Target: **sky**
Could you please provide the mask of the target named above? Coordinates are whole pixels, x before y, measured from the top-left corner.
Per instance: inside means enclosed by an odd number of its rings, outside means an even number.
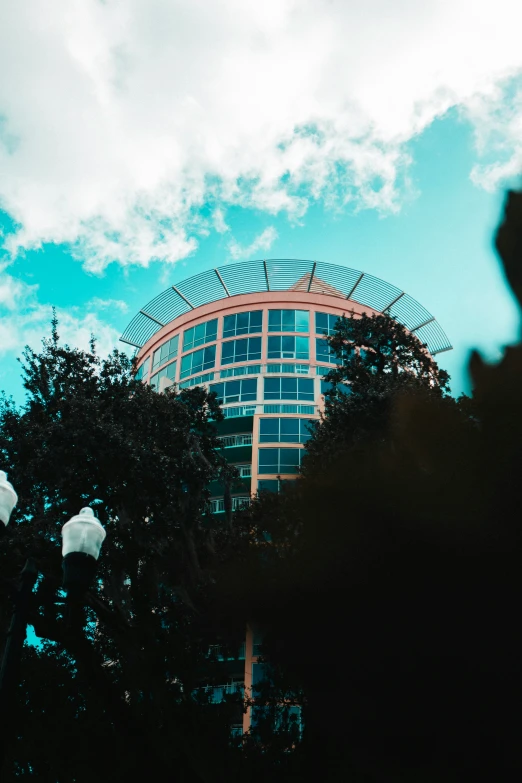
[[[0,9],[0,389],[24,402],[18,358],[26,343],[37,349],[50,330],[51,306],[57,307],[61,337],[71,345],[86,347],[93,332],[102,355],[113,349],[131,317],[162,289],[208,268],[255,258],[307,258],[346,265],[381,277],[412,295],[437,317],[455,348],[437,359],[450,372],[454,394],[470,390],[466,367],[470,349],[478,347],[491,362],[500,359],[503,347],[519,338],[519,316],[493,249],[493,234],[501,216],[506,187],[521,187],[522,155],[522,5],[516,0],[394,0],[262,0],[5,0]]]

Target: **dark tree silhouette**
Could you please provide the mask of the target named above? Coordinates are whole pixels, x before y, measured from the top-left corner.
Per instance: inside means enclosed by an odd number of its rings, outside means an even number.
[[[334,385],[350,381],[351,395],[332,391],[325,415],[310,444],[303,476],[277,496],[263,495],[245,515],[259,540],[268,539],[261,560],[245,562],[242,576],[245,612],[265,630],[265,654],[288,684],[305,691],[303,744],[294,755],[295,774],[323,780],[384,781],[512,781],[522,774],[520,701],[522,697],[522,640],[517,615],[522,585],[522,531],[519,488],[522,457],[522,347],[508,347],[501,362],[493,367],[474,354],[470,363],[475,395],[457,401],[446,394],[447,380],[412,337],[407,345],[404,330],[380,318],[341,321],[331,343],[344,362],[331,376]],[[496,242],[511,286],[520,303],[522,296],[522,193],[510,193]],[[235,596],[232,583],[225,595]]]
[[[117,351],[104,361],[97,356],[94,341],[87,353],[60,344],[56,320],[40,354],[26,349],[23,369],[27,400],[21,410],[4,398],[0,405],[0,462],[19,493],[19,503],[0,545],[0,565],[3,578],[2,629],[5,636],[9,614],[8,585],[19,573],[28,554],[37,558],[40,574],[31,621],[38,635],[48,640],[42,648],[26,649],[17,723],[18,737],[11,750],[4,780],[31,775],[54,781],[119,780],[134,773],[163,774],[176,768],[177,780],[209,780],[213,754],[226,761],[231,708],[228,704],[210,710],[191,696],[203,682],[212,682],[213,666],[206,655],[216,632],[210,625],[207,607],[214,565],[231,543],[232,528],[217,528],[208,512],[208,483],[228,473],[219,455],[214,422],[222,416],[214,399],[201,388],[158,394],[134,379],[132,361]],[[88,595],[84,622],[73,627],[66,622],[63,605],[59,604],[61,579],[61,526],[85,505],[91,505],[107,531],[97,573],[97,581]]]

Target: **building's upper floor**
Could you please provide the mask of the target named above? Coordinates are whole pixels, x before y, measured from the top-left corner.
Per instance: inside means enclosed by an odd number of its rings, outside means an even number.
[[[218,382],[215,390],[225,403],[238,396],[247,399],[298,399],[307,384],[282,379],[285,374],[301,376],[326,373],[332,361],[326,337],[331,334],[339,315],[386,313],[402,323],[425,344],[432,355],[451,348],[448,338],[433,316],[406,293],[383,281],[355,270],[330,264],[287,260],[271,260],[228,265],[193,277],[168,289],[146,305],[127,327],[122,340],[139,347],[139,375],[158,390],[162,379],[184,385]],[[253,381],[238,380],[238,376],[264,374],[282,377],[264,380],[263,394]]]

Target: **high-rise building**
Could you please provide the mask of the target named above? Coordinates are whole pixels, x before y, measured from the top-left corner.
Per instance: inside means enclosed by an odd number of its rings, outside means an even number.
[[[227,265],[201,273],[168,288],[144,306],[129,324],[121,339],[138,349],[139,377],[159,391],[176,382],[180,387],[204,385],[217,393],[226,419],[217,426],[228,462],[238,467],[240,477],[233,489],[233,509],[237,509],[259,490],[277,491],[280,481],[292,479],[298,474],[310,420],[318,418],[326,388],[324,378],[334,362],[326,340],[340,315],[385,313],[401,323],[425,344],[432,355],[451,349],[448,338],[431,313],[407,293],[376,277],[344,266],[302,260],[272,259]],[[250,632],[246,640],[244,683],[246,690],[256,681],[257,653],[255,634]],[[223,487],[216,483],[211,488],[213,513],[224,513]],[[238,686],[234,678],[222,688]],[[243,725],[248,726],[248,714]]]

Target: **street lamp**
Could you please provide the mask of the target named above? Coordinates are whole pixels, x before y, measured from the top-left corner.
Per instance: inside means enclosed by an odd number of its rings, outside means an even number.
[[[69,592],[85,591],[90,585],[94,576],[101,546],[106,536],[106,532],[90,507],[81,508],[80,513],[69,520],[62,528],[63,586]]]
[[[0,721],[3,725],[0,734],[0,771],[2,766],[12,729],[10,723],[15,690],[19,680],[20,661],[33,599],[33,589],[38,576],[38,568],[35,560],[29,557],[21,573],[13,594],[14,609],[6,641],[0,672]],[[66,591],[72,614],[73,607],[78,608],[94,576],[101,546],[106,536],[106,532],[90,507],[85,507],[62,527],[63,585]],[[12,512],[17,502],[18,498],[4,471],[0,471],[0,532],[5,532]]]
[[[8,523],[13,509],[17,503],[18,497],[11,483],[7,481],[7,475],[4,471],[0,471],[0,520],[3,524],[2,527],[4,530]]]

